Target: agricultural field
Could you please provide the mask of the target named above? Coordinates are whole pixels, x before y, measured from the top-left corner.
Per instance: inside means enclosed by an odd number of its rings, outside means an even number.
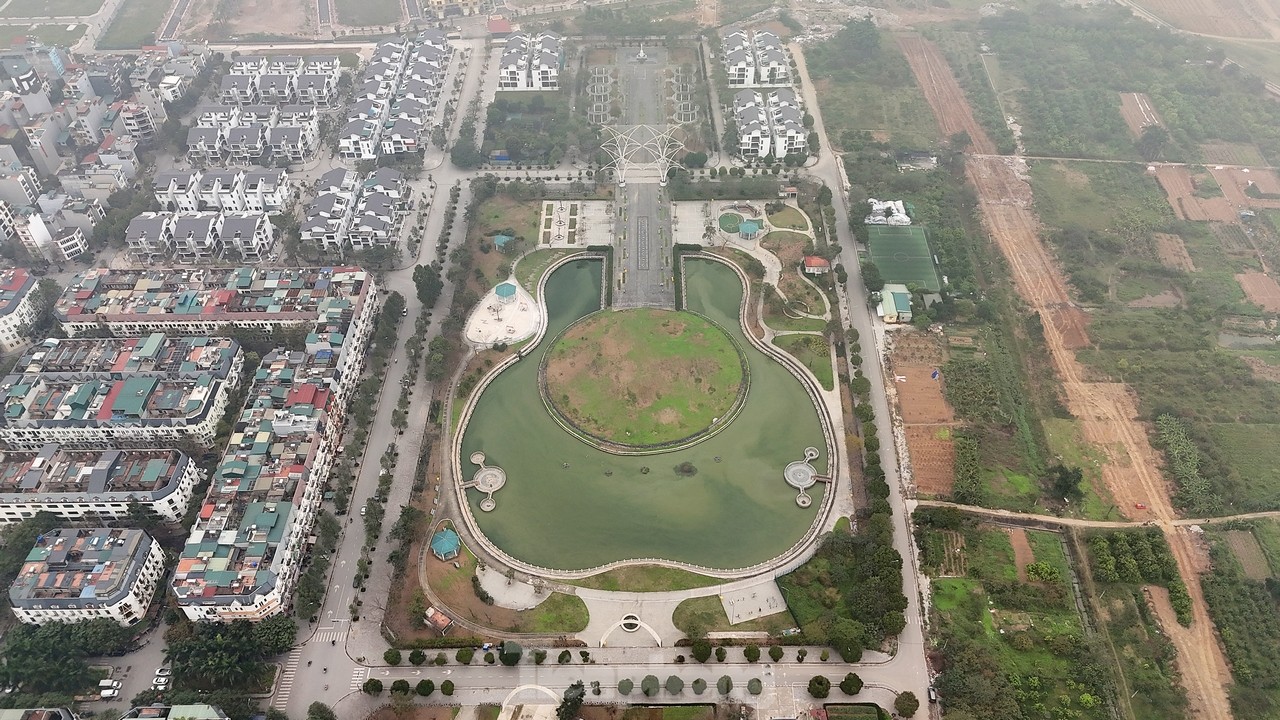
[[[1177,482],[1176,502],[1189,512],[1215,513],[1280,508],[1280,473],[1275,473],[1275,440],[1280,437],[1280,395],[1274,382],[1259,380],[1241,357],[1252,355],[1255,366],[1274,352],[1273,331],[1260,313],[1271,278],[1260,273],[1259,251],[1270,261],[1269,230],[1257,222],[1247,235],[1237,224],[1180,221],[1162,197],[1157,181],[1137,167],[1080,163],[1036,163],[1031,170],[1036,207],[1080,302],[1090,307],[1092,346],[1081,351],[1080,358],[1103,376],[1128,383],[1137,393],[1143,413],[1176,417],[1195,453],[1198,471]],[[1170,448],[1169,441],[1156,434],[1157,447]]]
[[[967,712],[976,717],[1039,717],[1050,703],[1070,709],[1073,718],[1109,718],[1105,698],[1111,691],[1111,673],[1098,640],[1086,635],[1071,596],[1068,560],[1056,535],[1037,531],[1013,530],[1024,535],[1016,540],[1010,531],[981,524],[959,512],[942,509],[919,509],[915,515],[923,568],[933,577],[934,613],[938,635],[935,656],[943,675],[934,682],[951,712]],[[942,546],[936,540],[943,532],[963,535],[967,577],[937,577]]]
[[[842,150],[850,151],[864,134],[899,148],[926,148],[936,146],[941,138],[929,108],[915,83],[904,56],[889,33],[879,31],[871,23],[854,22],[829,40],[806,50],[805,57],[810,75],[822,104],[823,116],[830,141]]]
[[[1225,529],[1214,528],[1207,533],[1212,569],[1201,580],[1205,598],[1226,650],[1235,683],[1231,693],[1232,707],[1237,717],[1280,718],[1280,604],[1274,592],[1276,551],[1280,537],[1274,520],[1252,523],[1232,523]]]
[[[1063,7],[1043,8],[1028,16],[1006,13],[980,21],[984,39],[1000,58],[1002,68],[1018,75],[1024,89],[1018,93],[1019,120],[1029,155],[1130,159],[1199,160],[1203,143],[1223,142],[1253,144],[1266,159],[1280,154],[1280,108],[1259,91],[1256,81],[1237,71],[1222,69],[1211,61],[1221,61],[1223,50],[1208,49],[1200,39],[1173,35],[1131,15],[1129,8],[1113,7],[1084,10]],[[1169,130],[1167,142],[1146,145],[1136,141],[1121,112],[1121,93],[1145,93],[1150,99],[1150,108]]]

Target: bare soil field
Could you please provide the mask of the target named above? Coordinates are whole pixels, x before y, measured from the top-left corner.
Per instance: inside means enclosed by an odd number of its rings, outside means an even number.
[[[898,34],[896,39],[906,58],[928,103],[932,109],[944,138],[962,131],[967,132],[970,138],[973,152],[985,155],[996,154],[996,147],[974,116],[963,91],[942,54],[932,42],[916,34]]]
[[[1269,312],[1280,312],[1280,287],[1273,278],[1263,273],[1251,272],[1235,275],[1236,279],[1250,301],[1261,308]]]
[[[920,493],[939,496],[950,496],[954,479],[954,445],[951,434],[958,424],[953,410],[945,398],[941,381],[932,378],[932,373],[946,361],[947,355],[943,338],[935,334],[901,330],[891,335],[890,363],[895,375],[906,378],[903,382],[895,382],[900,415],[902,419],[912,468],[912,477]]]
[[[1187,272],[1195,272],[1196,269],[1183,241],[1179,236],[1165,233],[1154,233],[1153,236],[1156,242],[1158,255],[1162,264],[1167,268],[1181,270]]]
[[[228,39],[232,37],[256,34],[310,38],[315,36],[315,2],[311,0],[221,0],[229,9],[225,11],[226,19],[220,23],[215,18],[219,0],[193,0],[182,22],[180,32],[184,36],[216,39]]]
[[[1175,213],[1182,219],[1190,221],[1214,221],[1231,223],[1238,222],[1238,215],[1227,198],[1199,198],[1194,195],[1195,189],[1190,172],[1185,166],[1156,166],[1155,176]]]
[[[1273,39],[1280,38],[1280,7],[1269,0],[1141,0],[1137,4],[1169,23],[1181,29],[1212,36]]]
[[[1034,552],[1029,543],[1025,529],[1020,527],[1008,528],[1011,544],[1013,549],[1018,578],[1020,582],[1026,582],[1028,578],[1026,567],[1035,561]]]
[[[1248,578],[1260,581],[1265,580],[1271,575],[1270,568],[1259,542],[1251,530],[1232,530],[1223,533],[1233,553]]]
[[[1211,173],[1222,189],[1227,201],[1236,209],[1248,207],[1259,208],[1280,208],[1280,199],[1268,199],[1252,198],[1245,194],[1245,189],[1252,181],[1263,194],[1280,195],[1280,180],[1273,171],[1257,169],[1231,168],[1211,168]]]
[[[1205,163],[1211,164],[1250,165],[1266,165],[1265,160],[1256,146],[1248,143],[1233,143],[1221,141],[1201,144],[1200,148]]]
[[[1280,366],[1272,365],[1259,358],[1252,356],[1243,355],[1239,357],[1251,370],[1254,377],[1271,382],[1280,382]]]
[[[912,478],[919,493],[941,497],[951,496],[954,479],[954,444],[951,438],[949,427],[914,425],[905,427],[906,440],[912,465]]]
[[[1151,104],[1149,96],[1144,93],[1120,93],[1121,103],[1121,113],[1126,123],[1135,137],[1141,136],[1144,129],[1149,126],[1162,126],[1163,124],[1158,114]]]

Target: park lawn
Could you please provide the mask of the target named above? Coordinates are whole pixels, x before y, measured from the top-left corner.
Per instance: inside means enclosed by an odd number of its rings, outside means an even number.
[[[403,18],[401,5],[399,0],[336,0],[336,13],[340,22],[348,26],[363,27],[387,25],[399,23]]]
[[[650,592],[694,589],[719,584],[722,580],[681,569],[652,565],[622,567],[584,578],[566,581],[569,584],[592,589],[611,591]]]
[[[42,18],[46,17],[91,16],[98,12],[104,4],[104,0],[15,0],[0,12],[1,17]]]
[[[767,218],[770,224],[777,228],[788,230],[793,230],[804,231],[809,229],[809,224],[807,219],[801,211],[796,208],[790,206],[786,206],[777,212],[767,214]]]
[[[477,220],[468,227],[468,240],[473,246],[473,264],[484,276],[485,290],[507,279],[511,268],[522,247],[530,247],[537,242],[537,225],[541,204],[536,201],[515,199],[508,195],[499,193],[483,201],[478,208],[476,215]],[[505,249],[499,250],[490,240],[497,233],[511,234],[516,239],[508,243]]]
[[[775,337],[773,344],[790,354],[802,363],[812,372],[824,389],[832,390],[834,386],[833,375],[834,371],[829,352],[830,346],[824,337],[816,335],[797,334]]]
[[[576,633],[586,628],[589,618],[588,610],[583,600],[574,595],[556,592],[534,608],[522,612],[528,616],[522,624],[522,632],[549,633]]]
[[[595,437],[629,445],[654,445],[679,441],[705,431],[734,406],[745,377],[745,360],[735,342],[724,331],[696,314],[647,309],[636,309],[622,312],[596,314],[569,328],[548,351],[545,380],[549,401],[571,421]]]
[[[133,49],[154,43],[155,34],[170,8],[172,0],[128,0],[119,11],[110,26],[96,44],[98,49]]]
[[[785,611],[737,624],[730,624],[718,596],[714,595],[687,599],[680,603],[674,611],[673,620],[676,627],[688,634],[693,630],[699,630],[703,632],[748,632],[759,631],[766,632],[773,636],[779,636],[794,625],[792,615]]]
[[[517,261],[515,272],[517,280],[533,297],[537,298],[537,288],[539,281],[549,266],[557,260],[575,251],[565,249],[542,249],[526,254]]]
[[[32,26],[26,34],[45,44],[60,47],[70,47],[80,40],[86,32],[87,26],[81,22],[70,25],[60,24],[51,24]],[[67,30],[68,26],[74,29]]]

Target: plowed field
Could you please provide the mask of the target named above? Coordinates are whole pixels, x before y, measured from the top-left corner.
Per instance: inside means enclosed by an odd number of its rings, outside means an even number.
[[[1187,272],[1195,272],[1196,268],[1180,236],[1163,233],[1156,233],[1152,235],[1157,243],[1157,251],[1161,262],[1166,268],[1181,270]]]
[[[1156,166],[1155,175],[1175,213],[1182,219],[1192,221],[1215,221],[1231,223],[1238,222],[1237,212],[1225,197],[1207,198],[1199,198],[1194,195],[1195,191],[1189,170],[1184,166]]]
[[[1269,0],[1140,0],[1139,4],[1163,20],[1181,29],[1209,35],[1244,38],[1280,38],[1280,7]]]
[[[1120,93],[1121,103],[1121,113],[1126,123],[1135,137],[1141,136],[1144,129],[1149,126],[1159,126],[1163,124],[1159,116],[1152,106],[1148,95],[1144,93]]]
[[[1269,312],[1280,312],[1280,287],[1273,278],[1263,273],[1252,272],[1235,275],[1236,279],[1250,301],[1261,308]]]

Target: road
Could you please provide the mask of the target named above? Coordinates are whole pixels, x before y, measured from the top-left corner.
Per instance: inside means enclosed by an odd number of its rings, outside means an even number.
[[[400,330],[401,343],[392,355],[378,401],[378,406],[350,502],[351,513],[334,560],[329,589],[317,623],[302,627],[300,646],[286,656],[284,673],[272,705],[296,717],[304,716],[307,705],[317,699],[334,705],[349,692],[348,681],[362,665],[357,659],[379,662],[387,644],[379,632],[385,603],[391,592],[392,570],[383,547],[374,553],[374,562],[363,592],[353,587],[352,579],[364,545],[364,531],[357,510],[374,496],[381,468],[378,460],[388,443],[396,441],[400,455],[387,505],[384,533],[395,523],[402,506],[408,504],[419,452],[427,427],[426,412],[409,413],[407,429],[398,435],[389,420],[409,365],[402,341],[414,332],[412,321],[421,310],[412,281],[412,259],[406,258],[404,268],[386,273],[379,281],[383,293],[397,291],[405,297],[408,315]],[[438,156],[429,177],[438,185],[437,202],[447,202],[449,188],[472,175],[449,165],[439,151],[429,151]],[[436,242],[444,228],[444,213],[435,207],[426,220],[419,261],[429,263]],[[481,63],[469,61],[460,97],[463,108],[480,89]],[[444,316],[454,288],[444,272],[444,286],[424,348],[438,333],[439,320]],[[429,397],[433,389],[421,373],[412,389],[414,398]],[[454,222],[452,238],[464,238],[464,213],[458,212]],[[365,600],[358,622],[352,622],[348,606],[358,598]],[[459,207],[464,209],[470,200],[469,186],[463,181]],[[420,180],[415,189],[422,190],[428,181]],[[483,50],[482,40],[472,50]],[[449,137],[456,138],[456,123]]]

